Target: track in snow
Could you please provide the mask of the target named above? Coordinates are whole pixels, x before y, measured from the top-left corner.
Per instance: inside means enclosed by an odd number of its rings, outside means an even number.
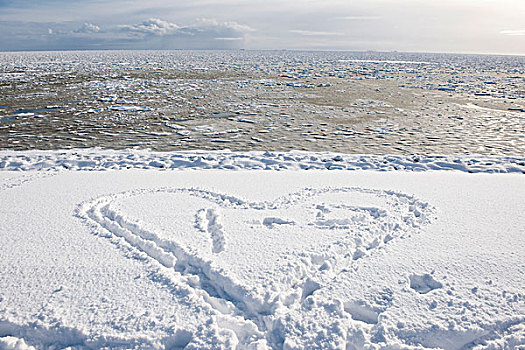
[[[222,316],[219,326],[233,330],[241,347],[263,342],[275,348],[281,347],[285,335],[278,325],[289,310],[296,309],[311,295],[336,278],[339,273],[351,269],[356,260],[364,259],[399,237],[415,232],[432,218],[433,209],[426,203],[402,193],[354,187],[307,189],[271,201],[253,202],[231,196],[200,189],[166,188],[133,191],[106,196],[80,204],[77,215],[96,226],[98,233],[120,237],[129,245],[166,267],[193,280],[187,287],[192,288]],[[239,245],[232,246],[229,241],[239,239],[238,229],[230,224],[244,220],[247,224],[244,232],[257,234],[261,238],[268,236],[282,241],[277,244],[287,246],[286,235],[297,237],[291,241],[291,248],[282,252],[288,265],[270,272],[261,267],[255,272],[254,280],[264,280],[260,286],[250,285],[239,280],[220,257],[238,254]],[[184,235],[196,235],[206,242],[196,246],[172,237],[150,225],[128,215],[118,205],[124,201],[138,200],[147,195],[163,195],[162,200],[170,196],[184,207],[184,198],[198,198],[204,206],[199,208],[188,206],[186,210],[194,210],[190,226],[194,232],[184,232]],[[283,282],[273,294],[264,292],[274,278],[280,278]],[[261,245],[261,250],[265,251],[264,242],[254,238],[248,245]],[[325,240],[328,236],[332,241],[319,246],[318,236]],[[360,317],[355,310],[349,307],[346,311],[354,317]],[[379,206],[368,205],[375,202],[383,204]],[[182,229],[175,224],[172,230]],[[358,205],[363,200],[367,205]]]

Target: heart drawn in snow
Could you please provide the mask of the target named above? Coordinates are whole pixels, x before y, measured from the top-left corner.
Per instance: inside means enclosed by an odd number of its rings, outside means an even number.
[[[411,196],[396,192],[354,187],[307,189],[269,201],[254,202],[205,190],[178,188],[138,190],[102,197],[80,206],[78,214],[113,235],[120,237],[133,247],[165,266],[192,277],[192,287],[205,291],[212,299],[234,304],[245,315],[270,315],[279,306],[289,307],[300,302],[337,276],[342,271],[351,269],[356,260],[365,258],[393,240],[418,229],[429,220],[432,210],[429,205]]]

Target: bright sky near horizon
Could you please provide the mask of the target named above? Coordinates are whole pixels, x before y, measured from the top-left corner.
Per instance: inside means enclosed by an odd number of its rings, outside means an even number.
[[[141,49],[219,49],[223,48],[272,49],[412,51],[427,52],[496,53],[525,55],[525,0],[321,0],[197,0],[189,1],[149,0],[86,0],[80,1],[58,0],[0,0],[0,50]]]

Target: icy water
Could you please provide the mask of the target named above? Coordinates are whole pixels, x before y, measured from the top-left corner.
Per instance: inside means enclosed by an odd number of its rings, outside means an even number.
[[[383,53],[256,51],[120,51],[116,52],[74,52],[0,53],[0,148],[18,150],[99,147],[120,149],[134,147],[165,151],[200,149],[261,150],[303,150],[369,154],[454,154],[525,155],[525,57]]]

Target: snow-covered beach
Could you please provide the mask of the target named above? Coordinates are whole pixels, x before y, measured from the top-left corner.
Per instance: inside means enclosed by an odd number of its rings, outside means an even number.
[[[0,152],[0,237],[0,348],[230,348],[339,348],[343,349],[380,348],[513,348],[525,345],[525,275],[524,228],[525,196],[524,159],[520,157],[460,156],[361,156],[306,152],[192,152],[162,153],[134,150],[118,151],[90,150]]]

